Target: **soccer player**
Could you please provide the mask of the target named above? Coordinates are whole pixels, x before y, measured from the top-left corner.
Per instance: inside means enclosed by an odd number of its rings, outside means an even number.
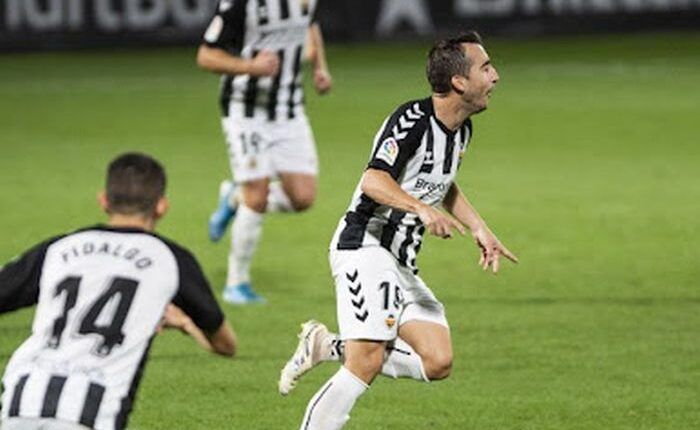
[[[341,221],[331,243],[330,262],[336,287],[339,336],[329,333],[325,326],[312,320],[304,324],[297,350],[282,371],[279,385],[280,393],[286,394],[293,388],[300,376],[321,361],[342,360],[344,365],[317,393],[309,403],[301,426],[302,430],[335,430],[343,427],[355,402],[367,389],[377,375],[412,378],[421,381],[440,380],[449,375],[453,363],[450,333],[443,306],[418,275],[416,260],[425,231],[442,238],[451,238],[454,231],[464,234],[469,229],[481,252],[480,266],[498,272],[501,256],[516,262],[516,257],[497,239],[454,181],[459,166],[473,133],[471,116],[485,110],[499,77],[477,33],[471,32],[459,37],[438,42],[428,54],[427,77],[432,89],[432,96],[403,104],[388,117],[376,135],[369,164],[354,194],[349,209]],[[439,210],[440,204],[450,215]]]
[[[126,424],[154,335],[161,324],[192,334],[212,352],[228,356],[234,356],[236,345],[234,333],[224,316],[195,257],[179,245],[154,233],[155,224],[167,211],[168,203],[164,194],[166,182],[165,172],[157,161],[145,155],[130,153],[116,158],[108,167],[105,191],[99,195],[99,203],[110,219],[106,225],[97,225],[41,242],[0,270],[0,314],[38,303],[31,335],[12,356],[3,375],[2,414],[2,430],[18,430],[123,429]]]
[[[327,67],[321,30],[316,20],[317,0],[220,0],[218,9],[205,34],[197,56],[199,67],[222,75],[220,102],[222,122],[235,183],[224,181],[220,186],[218,207],[209,219],[209,237],[216,242],[224,235],[227,225],[234,216],[228,265],[228,273],[223,295],[224,301],[240,304],[265,301],[252,289],[250,281],[250,266],[261,236],[263,215],[268,212],[296,212],[308,209],[314,202],[316,195],[318,164],[313,134],[304,111],[301,69],[302,57],[308,57],[313,63],[313,81],[317,91],[323,95],[331,89],[332,80]]]

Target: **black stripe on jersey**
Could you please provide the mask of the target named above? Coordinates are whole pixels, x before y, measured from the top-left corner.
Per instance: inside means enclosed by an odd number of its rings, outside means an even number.
[[[427,128],[426,139],[426,147],[424,159],[420,169],[420,173],[431,173],[434,167],[434,136],[431,123],[429,123]]]
[[[301,11],[303,16],[307,16],[309,13],[309,2],[312,0],[301,0],[302,6],[302,7]],[[318,4],[317,7],[318,9]]]
[[[79,423],[89,428],[94,428],[96,420],[102,401],[105,391],[105,387],[101,385],[93,383],[90,383],[82,410]]]
[[[419,240],[418,238],[417,244],[416,244],[414,249],[415,253],[415,255],[411,260],[409,263],[409,266],[415,268],[413,272],[414,274],[418,274],[418,269],[416,267],[416,260],[417,256],[420,251],[422,245],[423,237],[423,236],[425,232],[425,228],[426,227],[422,226],[418,229]]]
[[[288,19],[290,15],[289,4],[289,0],[279,0],[280,2],[280,19],[283,20]]]
[[[408,226],[406,229],[406,236],[403,242],[401,243],[398,254],[399,260],[400,265],[404,266],[408,266],[408,251],[407,253],[408,248],[413,242],[413,233],[415,229],[415,226]]]
[[[132,380],[128,394],[121,401],[120,409],[115,419],[115,430],[123,430],[127,425],[129,415],[133,407],[133,402],[144,371],[145,365],[148,358],[153,339],[153,335],[149,341]]]
[[[232,84],[235,76],[226,75],[222,82],[222,85],[220,97],[220,107],[222,116],[227,117],[229,116],[230,102],[232,97],[233,89]]]
[[[261,25],[265,25],[269,23],[269,12],[266,0],[257,0],[258,6],[257,4],[258,24]]]
[[[450,174],[452,167],[454,150],[455,142],[455,133],[447,133],[445,137],[446,137],[445,150],[445,156],[443,164],[443,174]]]
[[[348,250],[359,249],[362,245],[366,228],[368,223],[374,212],[380,205],[363,193],[360,197],[361,201],[354,210],[347,213],[345,219],[346,225],[339,237],[337,249],[342,250]]]
[[[15,417],[19,416],[20,409],[22,396],[29,374],[26,374],[20,377],[14,389],[13,395],[8,413],[8,417]]]
[[[254,116],[256,100],[257,100],[258,88],[257,84],[258,82],[258,77],[253,76],[249,76],[246,89],[244,93],[245,117],[250,118]],[[253,58],[258,55],[259,51],[255,49],[252,53],[251,58]]]
[[[398,228],[400,224],[402,219],[406,216],[406,212],[394,209],[392,210],[387,224],[383,228],[380,242],[381,246],[390,251],[391,253],[391,247]]]
[[[67,379],[65,376],[52,376],[49,381],[47,389],[44,398],[40,416],[43,418],[54,418],[56,415],[59,400],[64,386]]]
[[[295,118],[295,114],[294,109],[295,106],[294,97],[297,87],[297,78],[300,72],[301,62],[302,47],[301,45],[296,48],[294,55],[293,70],[292,78],[289,87],[288,114],[288,119],[292,119]]]
[[[267,106],[267,113],[269,121],[274,121],[276,118],[276,109],[278,100],[278,96],[282,74],[281,70],[274,79],[272,83],[271,87],[269,91],[269,96]],[[285,57],[285,51],[280,49],[277,53],[279,58],[279,62],[281,67],[283,66]]]

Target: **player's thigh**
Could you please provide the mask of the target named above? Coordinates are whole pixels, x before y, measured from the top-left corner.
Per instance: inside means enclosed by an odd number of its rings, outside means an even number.
[[[255,119],[232,116],[222,119],[222,125],[228,150],[230,165],[235,181],[241,183],[273,177],[274,171],[270,153],[270,137],[263,125]]]
[[[425,372],[429,379],[442,379],[448,375],[452,366],[453,356],[451,337],[449,328],[444,325],[432,322],[417,320],[411,320],[402,324],[399,329],[399,336],[415,350],[421,358],[423,362]]]
[[[318,176],[318,159],[314,137],[306,116],[300,116],[294,120],[275,124],[270,130],[270,135],[273,143],[270,149],[271,159],[275,172],[279,175],[291,173],[302,174],[315,177]]]
[[[283,189],[290,199],[295,210],[305,210],[312,206],[317,194],[317,179],[315,175],[303,173],[280,173],[279,177],[281,181]]]
[[[331,251],[331,266],[336,288],[337,313],[340,337],[345,340],[354,339],[381,341],[390,341],[398,336],[398,323],[402,308],[402,297],[400,290],[395,259],[382,247],[368,247],[355,250],[340,251],[336,250]]]

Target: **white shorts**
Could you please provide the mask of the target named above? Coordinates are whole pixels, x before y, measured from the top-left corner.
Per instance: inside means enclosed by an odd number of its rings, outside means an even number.
[[[318,172],[318,161],[313,134],[307,116],[302,112],[293,119],[273,122],[261,117],[247,118],[233,109],[228,117],[222,118],[222,126],[225,136],[234,180],[239,183],[266,178],[274,178],[280,173],[300,173],[316,176]]]
[[[414,274],[410,269],[400,266],[396,260],[386,249],[377,246],[362,248],[355,250],[330,250],[330,263],[336,287],[337,315],[340,335],[341,339],[393,340],[397,337],[399,326],[411,320],[427,321],[448,327],[444,307],[420,277]]]

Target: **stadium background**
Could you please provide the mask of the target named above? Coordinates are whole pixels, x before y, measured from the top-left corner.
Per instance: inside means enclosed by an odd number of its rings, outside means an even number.
[[[700,429],[700,299],[697,243],[700,238],[700,148],[697,141],[700,110],[700,2],[689,0],[361,1],[337,0],[322,15],[335,87],[329,98],[306,95],[322,163],[319,203],[309,214],[269,218],[254,273],[258,288],[271,300],[267,306],[225,309],[241,340],[240,356],[234,362],[209,356],[176,332],[157,338],[131,422],[132,429],[213,428],[295,429],[309,397],[336,367],[327,364],[308,376],[289,398],[280,398],[274,390],[278,371],[296,343],[297,323],[314,316],[334,325],[334,295],[326,264],[326,245],[362,170],[371,138],[384,116],[400,102],[427,94],[423,73],[425,52],[436,35],[467,27],[481,29],[502,78],[489,111],[475,118],[475,137],[458,180],[495,231],[522,258],[519,267],[506,266],[497,278],[478,271],[476,251],[468,239],[429,240],[420,258],[423,276],[446,305],[453,330],[456,361],[451,379],[435,384],[379,379],[355,409],[348,429]],[[4,0],[0,2],[0,186],[0,261],[5,261],[45,237],[103,219],[93,201],[107,161],[121,151],[139,149],[156,155],[168,166],[172,210],[159,231],[193,248],[218,292],[225,275],[226,243],[215,245],[206,240],[205,221],[214,204],[218,181],[228,173],[216,109],[217,78],[195,69],[195,44],[208,19],[212,1]],[[30,330],[32,309],[0,316],[0,370]]]

